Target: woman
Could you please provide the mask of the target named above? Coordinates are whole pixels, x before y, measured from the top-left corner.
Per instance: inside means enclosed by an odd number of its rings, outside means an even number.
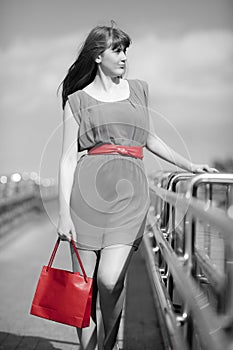
[[[64,240],[70,241],[72,235],[76,243],[88,275],[95,277],[96,285],[95,292],[99,291],[100,306],[104,328],[103,350],[117,349],[116,339],[119,326],[124,298],[124,279],[133,253],[139,246],[144,231],[146,218],[149,206],[149,197],[148,184],[142,160],[142,148],[145,147],[154,154],[190,172],[213,171],[206,165],[192,164],[163,143],[153,131],[148,111],[148,86],[146,82],[138,79],[123,79],[126,68],[127,50],[131,43],[130,37],[116,26],[113,21],[111,26],[98,26],[91,30],[84,43],[76,60],[70,68],[63,82],[63,144],[59,172],[59,213],[58,234]],[[88,350],[97,348],[97,326],[94,314],[89,328],[77,329],[82,349]],[[73,269],[78,270],[75,258],[72,250]]]

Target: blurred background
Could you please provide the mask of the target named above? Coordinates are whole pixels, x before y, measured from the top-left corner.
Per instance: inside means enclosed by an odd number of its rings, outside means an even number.
[[[151,110],[156,130],[161,138],[176,150],[193,161],[212,165],[225,166],[232,171],[233,121],[232,111],[233,103],[233,4],[231,0],[197,0],[193,1],[179,0],[118,1],[102,0],[97,2],[74,0],[0,0],[0,75],[1,79],[0,110],[0,161],[2,174],[26,171],[40,173],[41,177],[57,177],[59,159],[61,150],[62,122],[61,96],[56,92],[69,67],[75,59],[79,48],[89,32],[95,25],[110,25],[110,19],[115,20],[120,28],[130,35],[133,43],[128,52],[128,69],[126,77],[130,79],[136,78],[146,80],[149,84]],[[169,169],[169,165],[165,164],[152,155],[146,153],[145,158],[146,169],[149,172],[163,168]]]

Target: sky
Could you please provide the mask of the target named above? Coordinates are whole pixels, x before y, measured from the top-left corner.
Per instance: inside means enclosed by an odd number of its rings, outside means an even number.
[[[0,161],[1,167],[0,174],[8,174],[13,172],[34,171],[45,177],[57,177],[59,159],[61,150],[62,122],[61,98],[56,92],[69,67],[76,58],[78,49],[91,29],[97,25],[110,25],[110,19],[115,20],[120,28],[127,32],[132,39],[132,45],[128,51],[128,65],[127,78],[132,79],[136,78],[148,81],[150,96],[150,108],[156,132],[171,147],[193,162],[211,164],[216,160],[223,160],[232,156],[233,104],[233,2],[229,0],[152,0],[148,1],[120,0],[116,1],[42,0],[0,0],[0,77],[1,81],[0,94]],[[145,165],[148,173],[163,169],[169,169],[170,165],[145,151]]]

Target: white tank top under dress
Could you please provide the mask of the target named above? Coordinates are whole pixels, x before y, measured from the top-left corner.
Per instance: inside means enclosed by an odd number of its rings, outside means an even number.
[[[142,159],[120,154],[103,154],[91,155],[85,154],[79,159],[75,170],[70,202],[71,215],[77,234],[77,247],[92,250],[100,250],[107,246],[118,244],[132,245],[137,249],[143,235],[148,211],[150,203],[148,182]],[[112,144],[128,146],[145,146],[149,130],[148,99],[148,86],[145,81],[137,79],[127,79],[131,93],[127,99],[111,102],[102,102],[89,95],[84,90],[79,90],[68,96],[68,100],[74,117],[79,124],[79,129],[77,137],[77,143],[78,151],[83,151],[102,144]]]

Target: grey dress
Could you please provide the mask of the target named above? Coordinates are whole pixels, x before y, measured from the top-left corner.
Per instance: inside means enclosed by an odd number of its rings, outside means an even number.
[[[122,244],[131,245],[137,248],[144,232],[147,212],[149,208],[149,190],[143,162],[141,159],[119,154],[90,155],[86,154],[79,159],[75,170],[70,202],[71,215],[77,234],[77,247],[92,250],[99,250],[109,245]],[[148,97],[148,86],[145,81],[137,79],[128,80],[131,95],[125,100],[111,102],[103,102],[94,98],[81,89],[67,97],[74,117],[79,125],[77,140],[78,151],[87,150],[95,146],[103,144],[112,144],[134,146],[145,146],[149,130],[149,118],[147,105]]]

